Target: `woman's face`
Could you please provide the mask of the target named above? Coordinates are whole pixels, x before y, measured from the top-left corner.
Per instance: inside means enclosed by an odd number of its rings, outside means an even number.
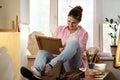
[[[71,16],[68,16],[67,22],[70,30],[74,30],[73,31],[77,29],[78,27],[79,21]]]

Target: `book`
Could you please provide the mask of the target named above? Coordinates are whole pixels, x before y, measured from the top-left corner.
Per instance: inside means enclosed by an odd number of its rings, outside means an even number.
[[[36,36],[36,38],[38,45],[40,49],[41,50],[45,50],[51,53],[51,54],[58,55],[60,54],[59,48],[62,47],[62,43],[60,38],[57,38],[45,36]]]

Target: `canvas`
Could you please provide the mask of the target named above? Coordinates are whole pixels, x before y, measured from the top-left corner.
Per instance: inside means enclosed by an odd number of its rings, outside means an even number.
[[[52,54],[57,55],[59,55],[60,54],[59,49],[61,46],[62,48],[62,43],[60,38],[56,38],[44,36],[36,36],[37,41],[38,45],[41,50],[46,50]]]

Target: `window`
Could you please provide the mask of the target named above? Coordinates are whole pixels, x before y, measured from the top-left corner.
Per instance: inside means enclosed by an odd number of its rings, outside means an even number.
[[[87,31],[89,35],[87,47],[92,46],[93,46],[93,0],[57,0],[59,1],[53,0],[49,0],[51,1],[47,0],[42,1],[36,0],[30,0],[30,32],[37,31],[39,31],[47,35],[52,35],[50,34],[51,32],[51,26],[52,28],[53,29],[57,29],[55,28],[59,25],[67,25],[67,15],[71,8],[71,7],[75,7],[77,5],[81,5],[83,9],[83,13],[82,20],[80,23],[81,26],[83,26],[83,28]],[[54,30],[52,30],[53,33]]]
[[[80,24],[81,25],[85,28],[89,35],[87,47],[94,46],[99,47],[101,51],[106,52],[110,52],[110,50],[108,46],[111,42],[111,40],[105,36],[108,35],[106,30],[106,28],[104,32],[103,30],[107,27],[103,27],[103,21],[105,17],[113,17],[117,15],[119,15],[120,11],[119,2],[120,0],[113,1],[105,0],[42,0],[44,1],[38,0],[20,0],[23,1],[25,4],[22,4],[22,10],[24,11],[22,15],[21,22],[25,24],[29,17],[31,22],[28,21],[28,23],[28,24],[30,27],[30,32],[35,31],[39,31],[45,34],[49,34],[48,35],[55,30],[55,28],[59,25],[65,25],[67,21],[66,18],[68,13],[71,8],[68,6],[72,6],[73,7],[77,5],[81,5],[83,8],[83,13],[82,20]],[[105,44],[107,40],[105,39],[109,39],[109,43],[107,42],[109,44]],[[26,3],[28,8],[28,5],[30,5],[29,8],[31,9],[26,8]],[[112,8],[113,11],[114,9],[114,12],[110,13]],[[29,15],[29,9],[30,11],[30,17],[27,16]],[[111,7],[110,3],[114,4]],[[51,26],[53,30],[51,32],[51,28],[50,28]],[[26,2],[30,2],[30,4],[28,3]],[[93,19],[94,16],[94,21]],[[28,9],[28,13],[27,11]],[[94,22],[94,26],[93,24]]]
[[[49,12],[50,8],[50,0],[42,0],[44,1],[38,0],[30,0],[30,32],[37,31],[41,32],[47,35],[50,33],[49,24],[49,18],[50,10]]]
[[[108,34],[109,32],[113,32],[112,31],[109,27],[109,24],[103,24],[103,52],[107,53],[111,53],[110,46],[110,45],[114,44],[112,39],[111,38]],[[117,36],[119,33],[119,30],[120,26],[118,26]],[[118,36],[117,37],[117,43],[118,41]]]

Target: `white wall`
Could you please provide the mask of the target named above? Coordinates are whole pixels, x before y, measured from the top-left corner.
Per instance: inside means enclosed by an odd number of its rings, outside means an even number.
[[[120,15],[120,0],[113,0],[115,1],[111,0],[103,0],[103,7],[102,8],[103,16],[102,20],[104,21],[105,16],[106,17],[117,18],[117,15]]]
[[[97,4],[96,2],[97,6],[96,4],[96,11],[97,15],[96,13],[97,17],[97,23],[103,23],[105,19],[105,17],[107,17],[116,18],[118,14],[119,16],[120,14],[120,0],[113,0],[115,1],[111,0],[96,0]]]
[[[12,21],[14,20],[15,21],[16,16],[19,16],[20,12],[20,0],[1,0],[0,2],[0,6],[1,4],[2,8],[0,8],[0,28],[12,28]]]

